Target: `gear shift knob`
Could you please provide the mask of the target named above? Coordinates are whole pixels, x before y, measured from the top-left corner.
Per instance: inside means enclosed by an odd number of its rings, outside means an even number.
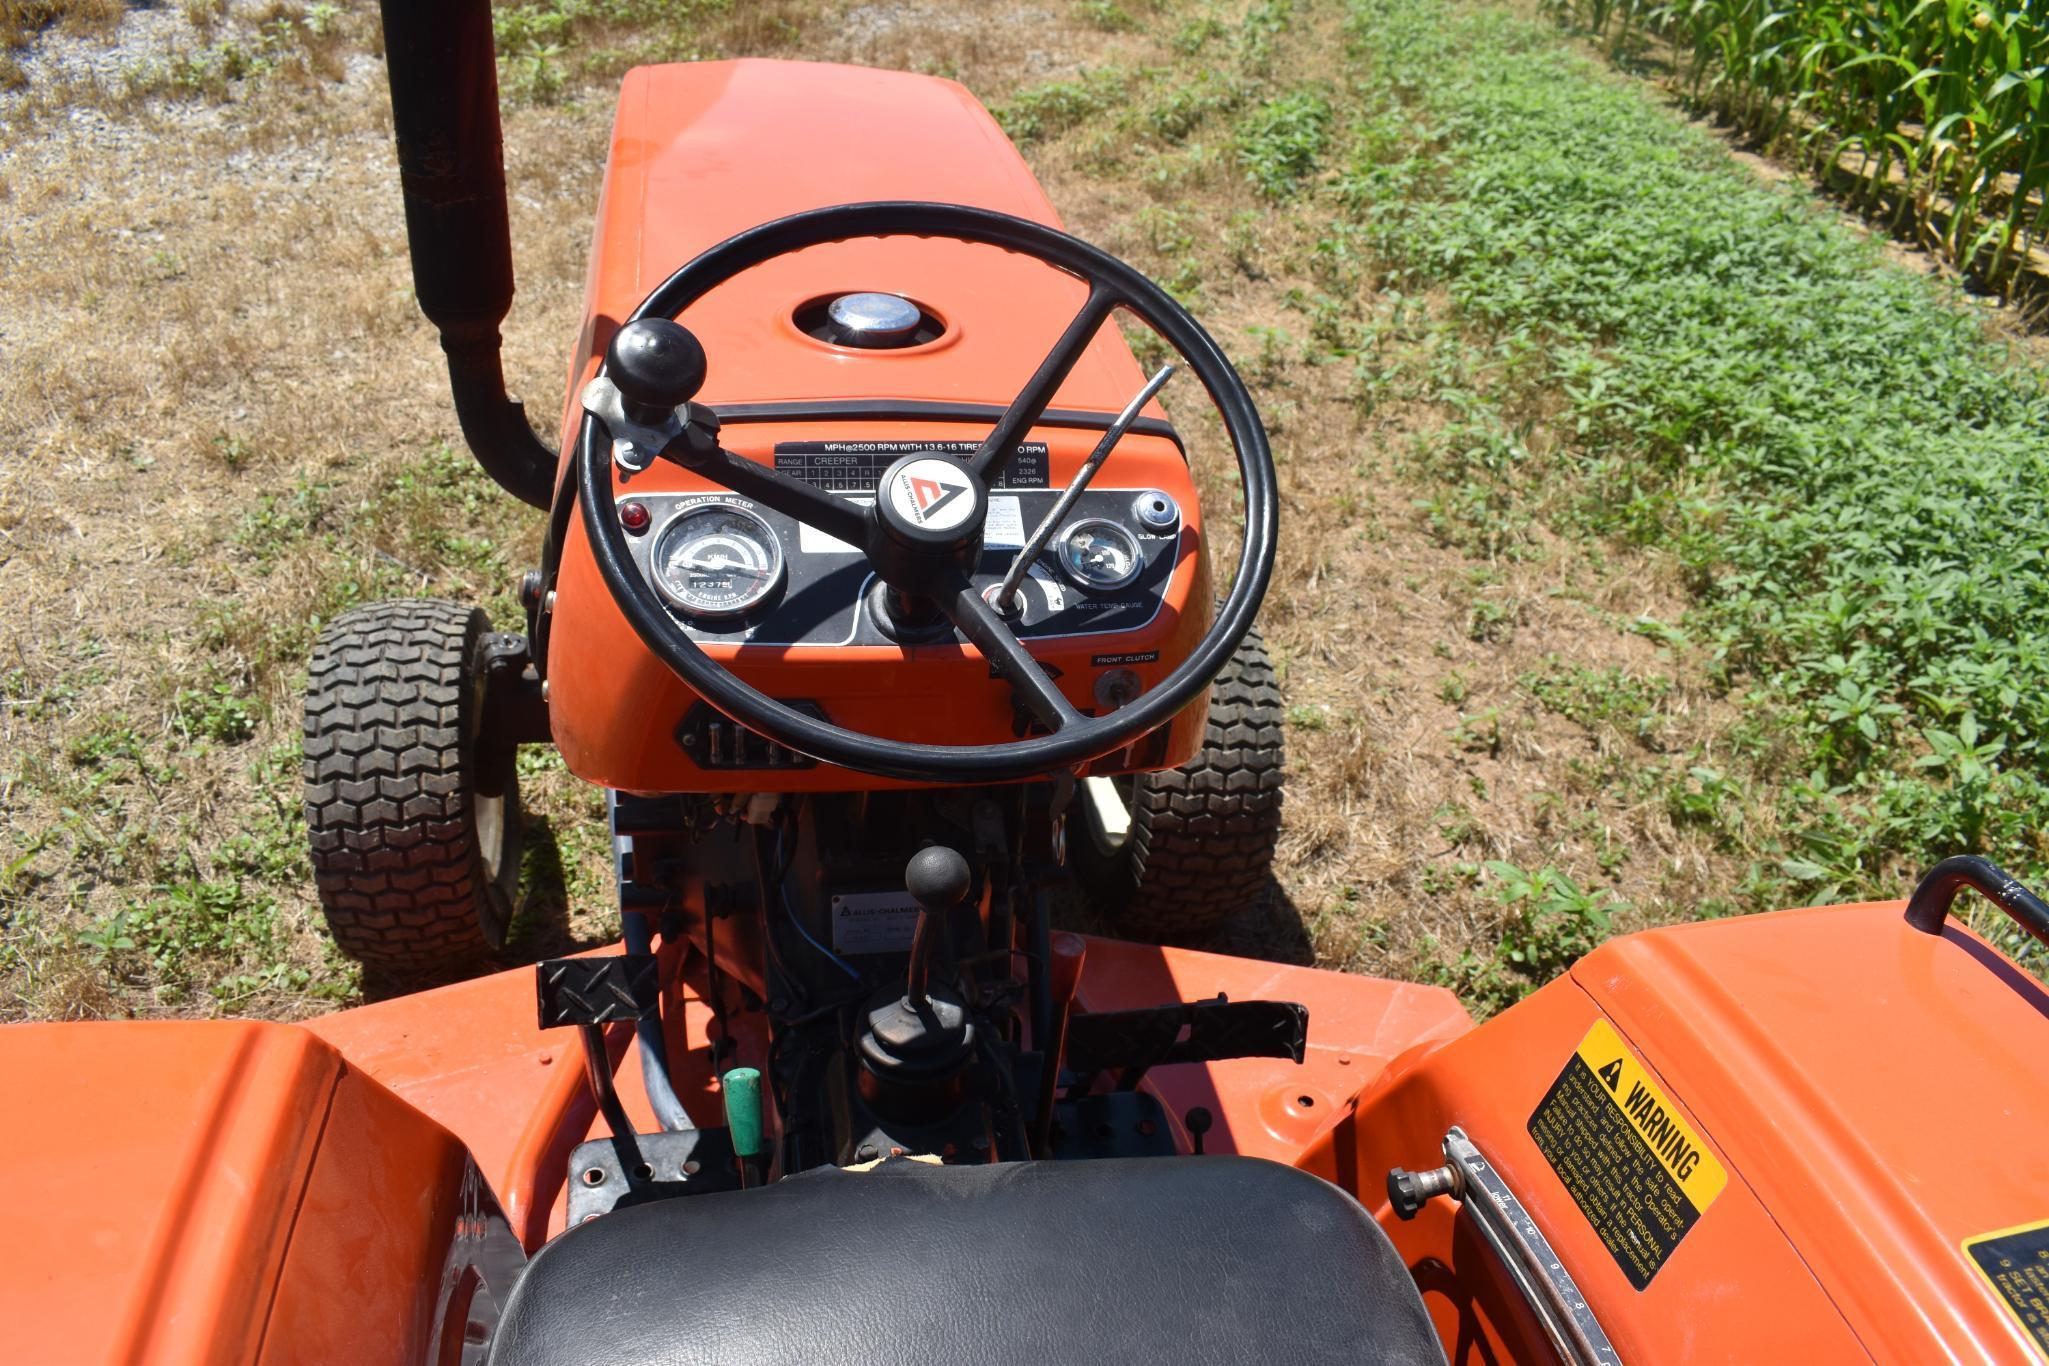
[[[971,870],[965,858],[955,850],[944,846],[935,845],[922,850],[910,859],[905,874],[906,891],[928,912],[942,912],[952,909],[966,897],[971,883]]]
[[[702,388],[707,372],[707,360],[703,347],[689,330],[669,319],[647,318],[627,323],[616,332],[606,350],[606,371],[622,398],[626,416],[646,426],[659,426]]]
[[[934,985],[935,959],[945,959],[948,915],[965,899],[972,883],[972,869],[959,851],[934,845],[912,856],[905,871],[905,888],[920,908],[902,997],[882,1000],[870,1009],[858,1045],[862,1061],[861,1090],[870,1105],[886,1113],[918,1117],[927,1122],[958,1104],[963,1071],[977,1047],[974,1017],[958,993],[942,981]]]

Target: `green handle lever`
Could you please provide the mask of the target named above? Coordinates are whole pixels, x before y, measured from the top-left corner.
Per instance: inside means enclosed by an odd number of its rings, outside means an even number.
[[[740,1067],[726,1071],[721,1078],[724,1107],[731,1141],[742,1175],[743,1185],[749,1184],[749,1161],[763,1152],[763,1129],[759,1070],[751,1067]]]

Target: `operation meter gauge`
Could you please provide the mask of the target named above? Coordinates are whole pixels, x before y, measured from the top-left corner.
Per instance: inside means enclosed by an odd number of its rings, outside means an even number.
[[[748,508],[731,502],[708,502],[686,508],[669,520],[656,535],[649,558],[655,586],[667,601],[686,614],[705,619],[727,619],[746,615],[770,599],[781,587],[786,567],[781,543],[765,520]]]
[[[1101,518],[1085,518],[1072,524],[1061,533],[1056,546],[1056,556],[1061,567],[1079,586],[1096,591],[1115,590],[1126,586],[1136,579],[1144,564],[1135,535],[1119,523]]]

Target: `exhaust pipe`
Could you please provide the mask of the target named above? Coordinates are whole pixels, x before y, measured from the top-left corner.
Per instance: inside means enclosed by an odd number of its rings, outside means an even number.
[[[520,404],[507,397],[502,369],[499,325],[510,310],[514,289],[490,0],[381,0],[380,7],[413,274],[419,307],[439,332],[449,367],[451,389],[464,439],[487,474],[515,497],[545,511],[552,502],[556,456],[535,435]]]

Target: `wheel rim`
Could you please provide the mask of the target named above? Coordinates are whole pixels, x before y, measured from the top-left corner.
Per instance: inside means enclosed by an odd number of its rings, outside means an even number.
[[[1137,778],[1129,775],[1114,777],[1090,777],[1083,780],[1082,793],[1083,822],[1095,851],[1106,857],[1118,857],[1128,848],[1133,821]]]
[[[478,742],[485,701],[485,683],[479,653],[472,659],[476,677],[472,687],[466,742],[465,766],[470,775],[467,809],[469,834],[482,878],[483,894],[477,900],[478,928],[491,948],[501,947],[507,937],[517,894],[518,852],[511,837],[517,820],[516,751],[485,750]]]

